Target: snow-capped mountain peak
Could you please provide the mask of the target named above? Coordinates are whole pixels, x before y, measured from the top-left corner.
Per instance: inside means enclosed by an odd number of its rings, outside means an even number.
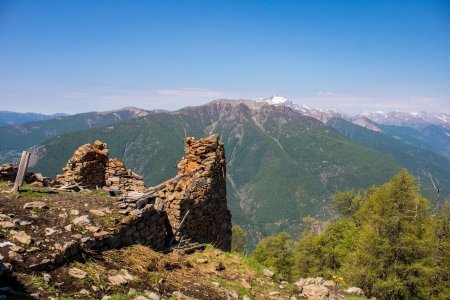
[[[265,102],[269,104],[270,105],[283,105],[291,103],[289,100],[281,96],[277,95],[274,95],[268,98],[261,98],[255,99],[259,102]]]

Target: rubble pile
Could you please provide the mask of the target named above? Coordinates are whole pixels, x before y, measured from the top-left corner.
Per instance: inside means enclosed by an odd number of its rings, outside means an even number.
[[[50,178],[44,177],[39,173],[28,172],[25,174],[24,181],[26,183],[31,184],[34,186],[48,186],[52,185],[53,181]],[[0,166],[0,181],[7,181],[14,182],[16,178],[18,170],[18,167],[12,166],[14,165],[10,163],[6,163]]]

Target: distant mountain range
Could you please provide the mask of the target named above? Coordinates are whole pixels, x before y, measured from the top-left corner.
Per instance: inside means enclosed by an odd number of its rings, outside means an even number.
[[[308,215],[324,218],[329,214],[327,207],[331,195],[337,191],[352,188],[357,189],[384,182],[403,167],[408,168],[423,184],[423,190],[433,202],[435,194],[430,185],[430,178],[438,180],[443,188],[442,195],[449,197],[450,178],[449,141],[448,129],[445,124],[429,119],[420,126],[391,125],[381,124],[362,115],[350,116],[336,111],[314,109],[292,103],[281,97],[275,96],[267,99],[247,100],[216,100],[202,106],[185,108],[174,112],[162,111],[150,111],[134,108],[99,113],[95,112],[63,117],[57,119],[0,127],[0,153],[18,154],[23,149],[32,148],[34,153],[33,168],[49,176],[56,175],[79,145],[99,139],[110,145],[111,155],[121,158],[129,168],[143,175],[147,185],[152,186],[176,175],[176,165],[183,154],[183,141],[186,136],[202,137],[217,132],[225,144],[227,161],[228,197],[233,217],[233,221],[244,226],[256,242],[260,237],[284,230],[296,232],[303,226],[302,218]]]
[[[30,122],[35,121],[40,121],[52,119],[67,116],[67,114],[61,113],[54,114],[48,115],[37,113],[28,112],[26,113],[22,113],[7,111],[0,111],[0,126],[3,126],[8,124],[10,125],[14,124]]]

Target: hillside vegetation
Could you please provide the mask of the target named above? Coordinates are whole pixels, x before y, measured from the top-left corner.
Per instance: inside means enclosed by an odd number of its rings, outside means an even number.
[[[372,187],[360,193],[354,191],[342,192],[335,195],[333,205],[338,217],[329,220],[325,226],[321,226],[312,219],[310,229],[305,230],[299,240],[291,240],[288,234],[284,233],[262,240],[257,246],[253,255],[255,259],[264,265],[272,268],[287,278],[296,278],[303,276],[342,277],[346,283],[362,288],[368,297],[374,296],[378,299],[450,299],[450,206],[447,201],[432,213],[429,201],[420,194],[418,185],[405,169],[385,184]]]
[[[404,140],[408,141],[407,143],[399,138],[395,138],[380,132],[376,132],[359,126],[340,118],[334,118],[327,123],[345,136],[355,142],[385,154],[393,158],[409,170],[415,176],[420,179],[423,184],[424,193],[429,196],[432,201],[435,202],[435,192],[432,187],[431,178],[436,182],[439,182],[441,187],[446,187],[450,186],[450,160],[429,150],[414,146],[411,144],[421,144],[412,142],[415,130],[411,128],[408,129],[397,126],[383,126],[384,130],[388,130],[393,134],[399,135],[403,132]],[[442,193],[446,198],[450,195],[450,190],[443,188]]]

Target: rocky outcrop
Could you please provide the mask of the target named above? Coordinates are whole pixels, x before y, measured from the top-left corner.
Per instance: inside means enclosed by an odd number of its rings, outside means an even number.
[[[77,184],[82,187],[90,189],[106,187],[112,190],[119,190],[123,192],[128,191],[136,191],[145,192],[146,189],[142,180],[142,177],[127,169],[121,161],[115,158],[108,158],[109,150],[108,145],[98,140],[91,144],[87,144],[83,145],[76,150],[63,169],[64,173],[57,176],[57,182],[68,185]]]

